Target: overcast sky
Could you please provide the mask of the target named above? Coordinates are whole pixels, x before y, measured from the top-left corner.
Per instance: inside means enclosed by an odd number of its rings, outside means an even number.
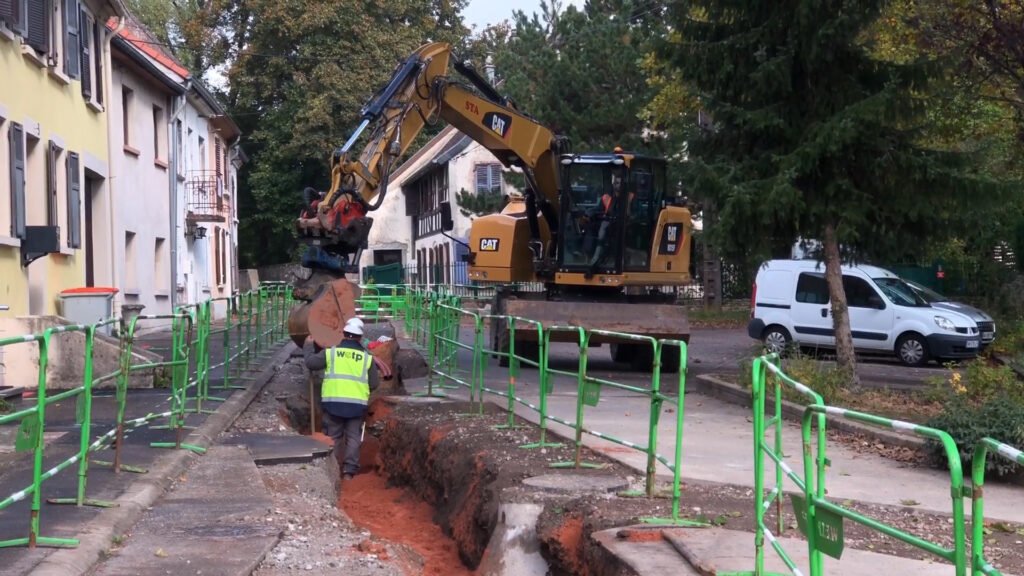
[[[540,14],[540,0],[470,0],[463,13],[467,26],[476,26],[473,32],[478,33],[488,25],[497,23],[507,19],[511,22],[513,10],[521,10],[529,14],[536,12]],[[563,0],[563,6],[574,4],[581,8],[584,0]]]

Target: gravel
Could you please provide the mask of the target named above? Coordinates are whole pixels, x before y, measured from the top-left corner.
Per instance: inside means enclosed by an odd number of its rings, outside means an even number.
[[[409,573],[415,573],[418,559],[410,551],[388,544],[374,541],[369,532],[359,529],[337,506],[338,497],[325,458],[309,464],[285,464],[259,467],[261,476],[273,499],[273,507],[258,523],[281,530],[281,540],[265,557],[254,573],[258,576],[272,576],[302,574],[328,574],[400,576]],[[282,365],[272,380],[225,434],[229,435],[241,432],[254,432],[287,435],[294,434],[280,417],[281,399],[306,389],[309,383],[300,357],[292,357]]]

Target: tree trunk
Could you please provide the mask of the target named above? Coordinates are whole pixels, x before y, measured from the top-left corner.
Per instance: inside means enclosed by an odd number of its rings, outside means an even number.
[[[825,229],[823,249],[826,268],[825,276],[829,289],[838,368],[846,373],[852,386],[858,387],[860,383],[856,367],[856,359],[852,337],[847,301],[842,282],[841,262],[839,246],[834,224],[826,224]]]

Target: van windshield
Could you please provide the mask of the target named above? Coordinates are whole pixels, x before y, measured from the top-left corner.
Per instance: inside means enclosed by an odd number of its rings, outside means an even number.
[[[930,303],[923,298],[909,285],[904,280],[897,278],[888,277],[884,278],[873,278],[873,280],[883,292],[887,298],[895,304],[900,306],[917,307],[929,307]]]
[[[934,303],[949,302],[950,300],[946,296],[942,295],[927,287],[912,281],[906,280],[904,281],[920,296],[929,303]]]

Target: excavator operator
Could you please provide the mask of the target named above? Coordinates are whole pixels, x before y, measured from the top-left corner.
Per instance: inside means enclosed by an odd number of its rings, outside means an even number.
[[[627,219],[635,195],[632,191],[628,195],[628,201],[622,195],[623,188],[622,175],[614,172],[611,178],[611,193],[605,192],[601,198],[600,224],[596,236],[596,247],[589,265],[592,273],[596,270],[602,259],[609,240],[611,230],[618,220],[619,202],[626,201],[625,212]]]

